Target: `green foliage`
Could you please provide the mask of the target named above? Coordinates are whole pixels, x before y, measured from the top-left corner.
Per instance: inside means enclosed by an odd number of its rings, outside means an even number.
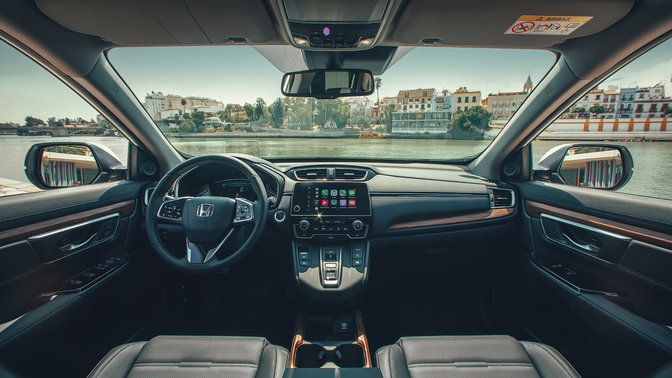
[[[573,109],[572,108],[572,113],[583,113],[585,112],[585,108],[581,107],[577,107]]]
[[[197,131],[197,128],[195,124],[190,120],[184,120],[178,127],[179,132],[184,133],[192,133]]]
[[[363,108],[356,108],[350,112],[350,124],[361,127],[366,128],[370,127],[371,123],[371,118],[369,113]]]
[[[268,118],[268,110],[265,101],[261,98],[260,97],[256,99],[254,110],[255,120],[261,120],[266,121]]]
[[[51,127],[63,127],[63,120],[58,120],[54,117],[50,117],[47,121],[47,125]]]
[[[591,113],[598,114],[604,113],[604,107],[600,105],[594,105],[596,106],[592,106],[589,110]]]
[[[350,106],[345,101],[338,99],[334,100],[329,100],[315,101],[315,116],[314,123],[323,127],[327,122],[331,121],[335,122],[338,128],[341,129],[348,123]]]
[[[465,111],[459,111],[456,113],[450,129],[451,136],[456,139],[482,139],[484,132],[489,129],[489,123],[491,115],[487,110],[479,106],[474,106]]]
[[[284,111],[284,106],[283,101],[278,97],[268,108],[270,120],[273,127],[278,128],[283,125]]]
[[[205,113],[200,111],[194,111],[193,113],[192,111],[191,119],[197,128],[198,129],[200,129],[203,125],[205,118]]]
[[[248,103],[243,104],[243,108],[249,120],[254,120],[255,118],[255,110],[254,106]]]
[[[25,119],[25,126],[30,126],[28,127],[35,126],[45,125],[45,122],[42,120],[38,118],[30,116],[27,116]]]
[[[283,109],[285,121],[287,126],[294,128],[306,130],[310,130],[312,126],[314,114],[315,100],[311,98],[302,98],[296,97],[294,98],[285,98],[283,102],[284,104]]]

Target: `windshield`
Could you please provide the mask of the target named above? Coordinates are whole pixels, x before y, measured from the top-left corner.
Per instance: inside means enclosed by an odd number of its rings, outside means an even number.
[[[369,97],[350,97],[328,100],[283,97],[281,93],[282,72],[260,52],[253,47],[229,46],[225,47],[173,47],[115,48],[107,54],[111,62],[167,138],[182,154],[195,155],[229,152],[246,153],[268,159],[348,159],[438,161],[462,160],[481,153],[516,111],[538,82],[555,62],[556,56],[549,51],[439,48],[400,48],[386,71],[375,77],[376,91]]]

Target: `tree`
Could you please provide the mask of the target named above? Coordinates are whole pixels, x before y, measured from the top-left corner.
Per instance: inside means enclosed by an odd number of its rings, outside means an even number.
[[[585,112],[585,108],[581,107],[577,107],[573,109],[572,108],[572,113],[583,113]]]
[[[456,139],[482,139],[484,132],[489,129],[489,123],[491,115],[487,110],[479,106],[475,106],[463,111],[459,111],[456,113],[450,129],[451,136]]]
[[[380,77],[376,77],[375,80],[375,84],[377,100],[377,104],[379,108],[380,109],[380,103],[379,94],[379,90],[382,85],[382,80]],[[379,111],[380,114],[380,110]]]
[[[323,127],[327,122],[332,121],[336,123],[337,127],[343,129],[348,122],[350,115],[350,106],[344,101],[340,99],[336,99],[334,100],[321,100],[315,102],[315,112],[314,123],[315,123]]]
[[[258,120],[259,119],[266,120],[266,116],[268,112],[266,103],[265,102],[262,98],[257,98],[256,101],[254,111],[255,115],[255,119]]]
[[[282,101],[279,97],[268,107],[270,118],[270,120],[273,127],[278,128],[283,125],[284,110],[284,106]]]
[[[200,111],[194,111],[191,116],[191,119],[195,125],[197,129],[200,129],[203,125],[205,118],[205,113]]]
[[[181,104],[183,107],[183,112],[186,112],[185,107],[187,103],[186,99],[182,98],[184,99],[181,99]]]
[[[668,114],[672,114],[672,107],[668,107],[664,110],[663,114],[668,115]]]
[[[254,120],[255,118],[255,111],[254,106],[248,103],[245,103],[243,107],[244,110],[247,116],[248,120]]]
[[[30,127],[34,126],[45,125],[45,122],[42,120],[38,118],[30,116],[27,116],[25,119],[25,126],[29,126]]]
[[[186,120],[181,123],[178,127],[179,132],[184,133],[191,133],[196,132],[197,129],[195,123],[190,120]]]
[[[591,113],[598,114],[604,113],[604,107],[600,105],[594,105],[596,106],[592,106],[589,110]]]
[[[58,120],[54,117],[50,117],[47,121],[47,125],[51,127],[63,127],[63,122],[62,120]]]

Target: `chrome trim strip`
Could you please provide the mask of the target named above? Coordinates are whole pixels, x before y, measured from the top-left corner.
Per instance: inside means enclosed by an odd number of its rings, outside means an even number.
[[[540,217],[542,229],[546,237],[550,240],[555,240],[550,237],[545,229],[543,219],[549,219],[557,222],[566,224],[574,227],[581,228],[585,230],[601,234],[603,235],[621,240],[629,240],[632,238],[618,234],[607,231],[583,224],[572,221],[566,219],[543,213],[541,213]]]
[[[59,233],[69,231],[74,229],[103,221],[115,217],[120,218],[120,213],[114,213],[103,217],[97,218],[80,223],[69,226],[51,231],[41,234],[29,237],[28,240],[36,240],[55,235]],[[115,231],[112,235],[116,234],[116,228]]]

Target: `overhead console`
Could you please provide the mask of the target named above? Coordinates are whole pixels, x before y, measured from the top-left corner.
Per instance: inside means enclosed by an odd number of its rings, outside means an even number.
[[[279,7],[282,13],[286,30],[292,43],[297,47],[305,49],[351,49],[358,50],[372,48],[381,36],[381,29],[390,12],[393,0],[346,0],[327,2],[318,2],[306,0],[279,0]]]

